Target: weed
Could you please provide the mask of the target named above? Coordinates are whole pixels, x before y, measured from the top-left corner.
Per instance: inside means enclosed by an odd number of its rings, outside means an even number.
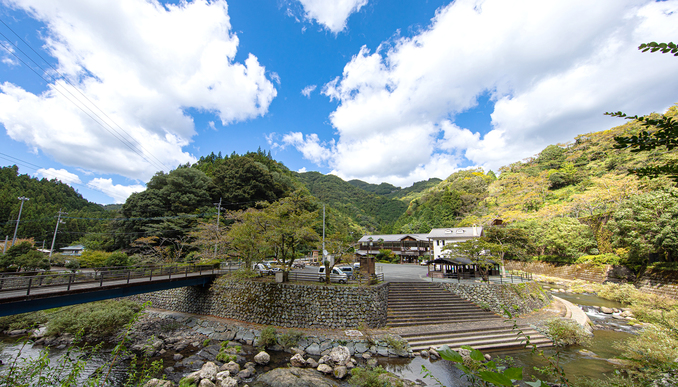
[[[182,378],[179,383],[179,387],[197,387],[197,384],[195,380],[191,377],[184,377],[186,378]]]
[[[552,318],[544,322],[545,334],[553,341],[554,345],[561,347],[572,345],[581,345],[585,346],[590,344],[591,338],[589,334],[575,321],[570,319]]]
[[[401,339],[399,339],[389,334],[387,334],[383,338],[387,345],[395,351],[397,352],[401,352],[405,350],[407,346],[407,342]]]
[[[208,338],[203,341],[202,346],[205,347],[209,346],[211,344],[211,340],[212,339]]]
[[[378,366],[372,369],[360,368],[353,368],[351,371],[351,377],[348,382],[353,386],[366,387],[387,387],[388,383],[380,380],[379,376],[388,372],[381,367],[382,366]]]
[[[302,332],[294,330],[291,330],[286,333],[282,334],[278,337],[278,342],[282,347],[287,348],[295,347],[298,343],[304,336]]]
[[[262,330],[260,336],[257,341],[256,346],[264,348],[278,344],[277,343],[277,332],[274,327],[268,326]]]

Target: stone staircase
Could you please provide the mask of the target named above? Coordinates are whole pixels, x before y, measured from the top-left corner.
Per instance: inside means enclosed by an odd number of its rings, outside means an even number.
[[[447,344],[451,349],[458,349],[465,344],[479,350],[518,349],[525,348],[524,336],[519,337],[500,316],[490,311],[486,311],[476,305],[433,284],[425,282],[392,282],[389,286],[387,325],[397,330],[399,335],[408,341],[413,351],[418,351]],[[538,332],[526,326],[519,326],[526,336],[530,336],[530,342],[540,347],[553,345],[550,341]]]

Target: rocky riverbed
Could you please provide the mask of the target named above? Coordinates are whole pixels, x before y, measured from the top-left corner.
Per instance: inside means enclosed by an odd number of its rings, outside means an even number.
[[[277,332],[277,339],[263,350],[256,346],[268,333],[269,339],[272,329],[260,326],[209,317],[157,310],[147,310],[131,329],[127,346],[135,354],[163,362],[163,380],[153,380],[148,386],[176,386],[182,379],[189,378],[199,387],[222,386],[348,386],[351,369],[358,367],[376,367],[378,356],[407,357],[413,356],[405,341],[396,335],[362,332],[357,330],[347,331],[305,332],[299,331]],[[41,336],[44,329],[34,332],[34,345],[55,348],[64,348],[73,344],[74,337],[66,334],[55,337]],[[400,384],[411,387],[417,384],[387,373],[379,376],[387,385]]]

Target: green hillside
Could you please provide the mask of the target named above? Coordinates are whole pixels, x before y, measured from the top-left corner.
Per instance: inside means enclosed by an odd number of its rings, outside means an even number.
[[[324,175],[318,172],[295,173],[297,179],[306,186],[312,195],[316,197],[319,201],[328,205],[352,219],[361,226],[372,232],[382,230],[394,222],[406,209],[407,205],[400,200],[387,198],[383,196],[368,192],[349,183],[334,175]]]
[[[45,240],[45,248],[50,247],[57,219],[57,213],[60,209],[68,213],[68,217],[60,227],[56,242],[55,248],[64,247],[83,236],[88,232],[102,231],[102,222],[95,218],[108,218],[114,215],[97,204],[89,202],[70,186],[57,180],[38,179],[25,175],[20,175],[16,166],[0,168],[0,223],[2,231],[2,240],[6,236],[12,239],[21,202],[17,198],[21,196],[30,198],[24,204],[17,234],[17,238],[33,238],[35,242],[41,244]]]

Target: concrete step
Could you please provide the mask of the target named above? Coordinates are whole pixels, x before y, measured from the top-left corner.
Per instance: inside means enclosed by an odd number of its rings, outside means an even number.
[[[391,327],[404,327],[409,326],[432,325],[446,324],[457,323],[470,323],[494,319],[496,317],[463,317],[465,318],[449,319],[438,319],[416,320],[387,320],[387,325]]]
[[[435,313],[427,314],[403,312],[399,313],[388,313],[387,318],[389,321],[398,319],[411,320],[415,320],[435,318],[446,319],[461,317],[475,317],[473,316],[481,317],[498,318],[498,316],[491,312],[486,312],[474,310],[468,311],[456,311]]]
[[[514,341],[503,341],[501,342],[497,342],[479,343],[469,342],[462,344],[457,344],[452,346],[448,345],[451,349],[458,351],[463,346],[468,345],[475,349],[485,352],[485,351],[500,350],[521,349],[525,349],[526,347],[524,342]],[[546,338],[542,339],[536,340],[531,340],[531,345],[533,344],[540,348],[549,347],[553,346],[552,342]],[[411,346],[412,350],[415,351],[427,350],[430,346]],[[433,345],[433,347],[438,348],[446,343],[443,342],[438,345]]]

